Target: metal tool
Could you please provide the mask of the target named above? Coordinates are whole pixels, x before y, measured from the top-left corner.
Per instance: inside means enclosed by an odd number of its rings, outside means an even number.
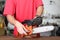
[[[44,32],[46,32],[54,30],[54,26],[44,26],[40,27],[34,28],[32,33],[34,34]]]

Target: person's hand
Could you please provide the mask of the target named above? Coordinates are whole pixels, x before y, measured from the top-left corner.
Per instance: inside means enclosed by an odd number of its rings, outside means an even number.
[[[28,31],[24,26],[24,25],[17,21],[15,23],[16,28],[17,26],[17,30],[20,34],[24,34],[27,35],[26,31],[27,33]]]

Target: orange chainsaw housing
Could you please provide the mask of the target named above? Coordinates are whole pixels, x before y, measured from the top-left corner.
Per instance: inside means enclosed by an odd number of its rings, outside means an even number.
[[[19,31],[18,33],[16,26],[14,29],[14,33],[13,33],[15,37],[20,38],[24,37],[25,36],[33,34],[32,33],[33,26],[32,28],[32,26],[24,25],[25,27],[29,32],[27,32],[27,35],[23,34],[19,34]]]

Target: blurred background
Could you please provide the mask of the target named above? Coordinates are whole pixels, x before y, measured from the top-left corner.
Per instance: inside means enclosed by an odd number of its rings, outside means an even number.
[[[53,25],[55,28],[53,31],[49,32],[40,33],[40,36],[60,36],[60,0],[42,0],[44,5],[44,9],[42,17],[43,17],[42,24],[40,24],[44,26],[47,25]],[[0,0],[0,35],[4,35],[3,34],[11,36],[12,34],[12,33],[13,30],[11,30],[15,27],[7,21],[6,17],[2,15],[3,13],[4,8],[5,0]],[[12,29],[11,27],[12,25]],[[3,28],[4,26],[4,30]],[[2,23],[2,21],[3,21],[3,22]]]

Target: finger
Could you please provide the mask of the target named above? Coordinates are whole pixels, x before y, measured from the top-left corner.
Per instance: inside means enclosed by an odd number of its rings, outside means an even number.
[[[23,29],[27,32],[29,32],[24,26]]]
[[[19,34],[24,34],[27,35],[27,33],[23,29],[20,29],[18,28],[17,30],[18,30]],[[18,29],[19,29],[19,30]]]
[[[17,32],[18,30],[19,34],[23,34],[23,33],[22,29],[21,31],[17,29]]]
[[[27,35],[28,34],[24,31],[23,30],[23,34]]]

